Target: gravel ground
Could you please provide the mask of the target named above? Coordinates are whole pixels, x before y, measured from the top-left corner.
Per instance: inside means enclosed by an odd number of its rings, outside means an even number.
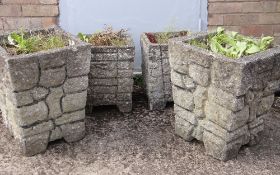
[[[280,174],[280,113],[274,112],[272,116],[266,120],[265,131],[261,134],[262,139],[259,145],[252,147],[243,147],[236,159],[226,162],[222,162],[205,155],[205,150],[202,143],[195,141],[188,143],[174,135],[174,119],[172,105],[168,106],[165,111],[155,111],[151,112],[147,110],[146,100],[141,91],[134,94],[135,101],[133,113],[125,115],[120,114],[115,108],[109,107],[95,109],[95,116],[87,116],[87,134],[84,139],[76,143],[68,144],[63,141],[58,141],[50,144],[48,149],[45,153],[32,157],[23,157],[19,152],[14,139],[13,140],[2,123],[0,123],[0,174],[6,175],[13,174],[97,174],[107,175],[126,174],[154,175],[159,174],[169,175],[182,174],[256,174]]]

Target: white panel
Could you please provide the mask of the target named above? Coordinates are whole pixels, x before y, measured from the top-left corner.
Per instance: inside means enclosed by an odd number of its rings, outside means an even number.
[[[104,24],[111,24],[115,29],[124,28],[128,28],[134,39],[136,47],[136,53],[137,55],[134,68],[139,69],[141,64],[139,41],[140,34],[143,32],[163,31],[170,27],[178,29],[188,29],[194,31],[205,30],[207,25],[206,23],[207,19],[207,0],[60,0],[60,26],[66,30],[76,35],[78,32],[91,33],[97,30],[101,30],[104,26]],[[201,24],[200,23],[200,18],[202,19]]]

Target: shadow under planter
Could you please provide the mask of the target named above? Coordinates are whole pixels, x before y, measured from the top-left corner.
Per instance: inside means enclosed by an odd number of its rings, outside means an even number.
[[[24,55],[11,56],[4,48],[0,47],[0,72],[1,76],[0,87],[0,105],[4,122],[20,145],[23,153],[27,156],[31,156],[45,151],[49,142],[63,138],[68,142],[73,142],[82,139],[85,134],[85,110],[87,94],[88,80],[88,75],[90,68],[90,45],[79,41],[70,35],[57,28],[50,28],[46,29],[31,31],[31,34],[36,33],[46,34],[50,33],[59,34],[75,43],[74,45],[66,46],[62,48],[52,49]],[[7,40],[8,33],[0,36],[0,40]]]
[[[175,132],[185,140],[190,141],[195,138],[204,142],[207,154],[211,155],[216,158],[225,161],[236,156],[241,146],[247,144],[255,144],[259,141],[258,133],[264,129],[264,117],[268,116],[274,100],[274,93],[279,90],[280,80],[280,47],[276,46],[263,52],[237,59],[232,59],[216,54],[204,49],[189,45],[185,42],[194,39],[200,40],[208,36],[208,34],[199,34],[189,37],[183,37],[171,40],[169,44],[171,72],[171,76],[173,88],[173,97],[175,105],[174,109],[175,113]]]
[[[161,110],[165,108],[168,102],[173,102],[172,93],[172,89],[170,75],[170,68],[168,52],[168,43],[155,43],[148,37],[146,33],[141,35],[141,39],[142,63],[142,74],[143,74],[145,90],[148,97],[148,104],[150,110]],[[176,37],[183,33],[186,33],[186,30],[181,32],[172,32],[168,34],[171,36]],[[160,34],[162,33],[149,33],[151,35]]]
[[[133,80],[133,68],[135,53],[135,47],[131,38],[129,38],[129,44],[126,46],[91,46],[91,58],[89,80],[89,84],[87,104],[87,113],[92,115],[93,107],[95,106],[116,105],[120,112],[130,112],[132,109],[132,102]]]

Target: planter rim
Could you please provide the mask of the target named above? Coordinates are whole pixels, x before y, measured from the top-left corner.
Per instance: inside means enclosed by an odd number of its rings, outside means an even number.
[[[28,30],[24,30],[24,32],[32,33],[37,32],[51,31],[52,29],[54,32],[55,33],[61,33],[62,35],[75,42],[75,44],[74,45],[70,45],[59,48],[55,48],[36,52],[27,54],[11,55],[7,52],[8,51],[1,46],[0,47],[0,58],[2,57],[5,59],[20,59],[32,57],[36,56],[40,56],[45,54],[56,53],[63,51],[71,50],[75,50],[79,47],[85,47],[90,46],[89,44],[80,40],[75,36],[63,30],[57,26],[50,26],[52,27],[44,28],[40,28]],[[0,35],[0,36],[5,37],[7,37],[12,31],[8,32],[6,32]]]
[[[146,34],[148,33],[157,34],[166,33],[164,32],[145,32],[141,34],[141,37],[145,40],[148,45],[155,46],[168,46],[168,43],[154,43],[150,42],[150,41]],[[169,33],[174,33],[174,34],[182,32],[188,32],[189,34],[189,31],[185,30],[180,30],[176,31],[168,32]]]
[[[169,40],[169,44],[177,44],[188,50],[193,50],[197,52],[199,52],[206,55],[211,56],[211,58],[221,60],[228,62],[232,62],[236,63],[247,64],[254,62],[258,60],[266,59],[277,55],[280,57],[280,46],[278,45],[274,45],[273,47],[261,52],[247,56],[244,56],[240,58],[236,59],[230,58],[225,56],[221,54],[215,53],[209,50],[188,44],[187,41],[190,41],[194,39],[201,39],[206,37],[210,34],[214,34],[217,32],[200,32],[188,36],[173,38]]]

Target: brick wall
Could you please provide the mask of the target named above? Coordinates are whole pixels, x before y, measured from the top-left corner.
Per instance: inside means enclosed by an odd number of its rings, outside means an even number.
[[[45,27],[53,25],[57,23],[59,13],[58,4],[58,0],[0,0],[0,32],[3,31],[13,30],[21,28],[32,28]]]
[[[242,33],[256,36],[265,35],[270,35],[275,36],[276,42],[280,43],[280,0],[208,0],[208,27],[210,30],[219,26],[224,26],[229,29],[237,31]]]

